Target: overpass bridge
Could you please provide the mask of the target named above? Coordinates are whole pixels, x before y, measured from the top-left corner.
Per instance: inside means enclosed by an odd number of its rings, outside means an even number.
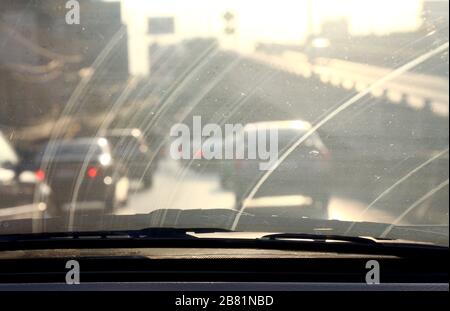
[[[308,78],[315,76],[319,78],[323,83],[328,83],[338,87],[342,87],[348,90],[362,91],[377,81],[391,73],[393,69],[389,68],[347,61],[339,59],[327,58],[316,58],[312,63],[306,55],[300,52],[290,51],[285,51],[278,54],[274,54],[259,52],[249,55],[254,59],[271,66],[287,72]],[[439,76],[435,76],[411,72],[407,72],[394,79],[387,82],[372,90],[373,97],[386,97],[391,103],[396,104],[402,103],[415,110],[429,109],[435,115],[448,118],[449,114],[449,88],[448,79]]]

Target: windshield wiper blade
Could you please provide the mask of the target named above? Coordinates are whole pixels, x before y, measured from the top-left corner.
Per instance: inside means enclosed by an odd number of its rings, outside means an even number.
[[[151,228],[146,228],[137,230],[133,230],[117,231],[117,233],[125,233],[134,238],[191,238],[195,239],[198,238],[190,234],[191,233],[199,234],[200,233],[209,233],[228,232],[232,232],[228,229],[216,228],[167,228],[163,227],[157,228],[153,227]]]
[[[407,240],[358,236],[334,235],[305,234],[303,233],[276,233],[265,235],[258,239],[259,242],[278,243],[285,245],[285,247],[301,247],[307,245],[319,249],[330,251],[342,252],[347,251],[352,252],[374,254],[389,254],[406,256],[448,255],[449,250],[447,246],[439,245],[430,243],[410,241]]]
[[[66,239],[77,240],[90,239],[88,240],[97,239],[198,239],[189,233],[206,233],[231,232],[227,229],[215,228],[181,228],[159,227],[152,227],[135,230],[118,230],[86,231],[64,232],[48,232],[38,233],[22,234],[0,235],[0,242],[8,242],[31,241]]]
[[[298,233],[276,233],[262,236],[259,240],[309,240],[315,242],[320,242],[335,241],[342,242],[357,243],[367,245],[378,245],[380,240],[370,237],[353,236],[335,235],[330,235]],[[393,241],[388,239],[384,239],[381,241]]]

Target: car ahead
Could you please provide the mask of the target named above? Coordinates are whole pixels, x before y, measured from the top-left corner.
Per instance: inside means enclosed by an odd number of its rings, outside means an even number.
[[[47,180],[53,191],[53,198],[58,213],[63,212],[63,205],[74,202],[103,202],[107,212],[113,212],[115,208],[125,204],[128,200],[129,182],[127,175],[127,171],[123,164],[112,156],[108,141],[104,138],[74,138],[76,139],[55,141],[49,142],[41,151],[37,157],[37,161],[38,165],[37,174]]]
[[[50,188],[39,175],[25,169],[25,167],[14,149],[0,131],[0,208],[4,209],[8,208],[11,212],[4,216],[13,216],[18,213],[42,213],[49,208],[51,191]]]
[[[151,188],[153,181],[153,175],[157,164],[158,158],[154,156],[146,142],[142,133],[139,129],[133,128],[131,129],[111,129],[106,132],[105,136],[111,145],[111,149],[114,157],[126,165],[128,170],[128,176],[132,179],[137,179],[141,180],[145,188]],[[149,165],[152,160],[153,162]]]
[[[317,133],[313,133],[299,146],[293,150],[285,160],[281,162],[277,168],[271,171],[270,175],[255,194],[253,202],[245,202],[248,204],[255,203],[255,207],[264,205],[264,199],[268,200],[270,207],[279,204],[280,208],[276,211],[281,213],[281,207],[291,206],[295,213],[310,217],[328,218],[328,205],[330,194],[331,155],[329,151],[322,141]],[[276,129],[278,141],[278,158],[297,140],[307,133],[311,128],[310,123],[300,120],[290,120],[286,121],[276,121],[252,123],[248,124],[243,128],[242,133],[227,139],[226,144],[242,144],[246,153],[249,148],[255,148],[254,144],[258,144],[257,140],[241,141],[246,137],[255,137],[263,135],[269,136],[268,131],[272,129]],[[267,172],[260,167],[261,160],[256,159],[235,159],[222,162],[221,183],[224,188],[235,193],[238,204],[242,204],[256,183]],[[258,210],[263,212],[263,207]],[[299,210],[300,205],[303,209]]]

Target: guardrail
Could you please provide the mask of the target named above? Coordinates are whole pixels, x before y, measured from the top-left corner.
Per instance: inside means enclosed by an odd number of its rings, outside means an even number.
[[[39,204],[30,204],[26,205],[19,206],[4,208],[0,208],[0,220],[13,219],[17,217],[31,216],[34,215],[41,214],[42,212],[39,208]]]
[[[390,73],[392,69],[384,67],[352,62],[338,59],[324,58],[316,58],[312,64],[309,60],[307,56],[299,52],[286,51],[280,54],[268,54],[261,52],[257,52],[251,56],[255,59],[268,64],[282,70],[308,78],[314,75],[318,77],[323,83],[329,83],[336,86],[359,91],[364,89],[383,77]],[[428,108],[435,114],[444,117],[449,117],[449,83],[447,79],[436,76],[422,74],[409,72],[404,74],[373,91],[372,95],[376,97],[386,96],[392,103],[405,103],[413,109],[418,110]]]

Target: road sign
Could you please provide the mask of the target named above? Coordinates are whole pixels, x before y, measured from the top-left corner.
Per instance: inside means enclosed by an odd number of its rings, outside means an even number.
[[[150,17],[148,21],[148,33],[153,35],[157,35],[172,34],[175,32],[174,19],[173,17]]]

